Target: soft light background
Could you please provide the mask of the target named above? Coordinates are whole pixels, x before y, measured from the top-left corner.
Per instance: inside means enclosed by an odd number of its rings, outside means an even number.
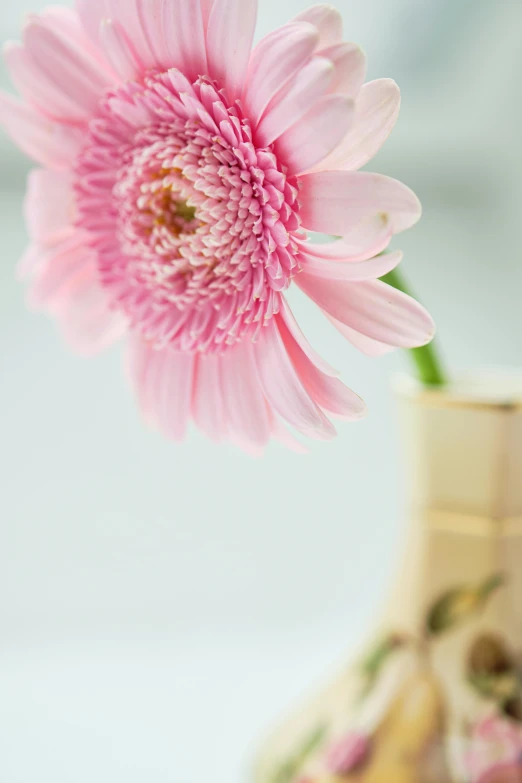
[[[390,374],[405,365],[401,355],[378,361],[361,358],[310,308],[299,302],[308,336],[370,404],[371,417],[360,425],[340,425],[340,438],[332,444],[312,444],[311,456],[299,457],[273,446],[263,461],[253,461],[230,447],[215,447],[193,432],[185,446],[174,446],[143,428],[122,371],[119,351],[86,362],[68,355],[49,320],[24,310],[23,291],[12,276],[26,239],[20,210],[27,163],[2,137],[0,141],[0,476],[0,779],[2,783],[200,783],[244,783],[255,741],[279,715],[346,654],[368,628],[393,571],[402,528],[397,436],[393,401],[387,389]],[[369,55],[370,77],[394,76],[404,91],[400,124],[373,168],[406,181],[420,194],[426,213],[421,225],[394,243],[406,251],[405,271],[438,321],[448,360],[453,367],[522,362],[520,222],[522,210],[521,103],[520,94],[522,6],[518,0],[339,0],[349,38],[362,43]],[[308,0],[260,0],[260,34],[305,8]],[[44,7],[44,0],[26,0],[0,9],[0,39],[16,38],[23,11]]]

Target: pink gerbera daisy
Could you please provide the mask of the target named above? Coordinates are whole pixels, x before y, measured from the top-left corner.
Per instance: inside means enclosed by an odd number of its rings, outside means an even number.
[[[211,439],[230,439],[250,451],[259,452],[273,436],[292,442],[282,422],[309,436],[328,439],[336,433],[325,413],[354,420],[364,415],[364,404],[312,350],[295,322],[284,293],[294,281],[352,343],[369,354],[424,344],[433,338],[433,322],[421,306],[377,279],[399,264],[401,253],[382,254],[393,236],[417,222],[421,211],[417,197],[401,183],[383,176],[357,171],[378,151],[392,129],[399,110],[399,91],[392,80],[382,79],[364,84],[366,58],[355,44],[343,43],[341,16],[331,5],[317,5],[266,37],[252,50],[257,10],[257,0],[78,0],[76,11],[54,8],[26,19],[22,44],[9,44],[4,54],[14,83],[23,100],[0,94],[0,121],[22,149],[43,166],[30,174],[26,209],[32,243],[21,265],[30,282],[30,303],[56,316],[72,346],[84,353],[94,352],[127,334],[131,375],[146,417],[172,439],[181,439],[191,418]],[[328,233],[342,238],[323,245],[311,243],[306,231]]]

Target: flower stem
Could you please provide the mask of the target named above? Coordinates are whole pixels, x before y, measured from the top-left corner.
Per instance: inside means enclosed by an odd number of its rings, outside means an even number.
[[[442,361],[435,344],[433,342],[425,346],[407,351],[411,356],[416,369],[417,376],[423,385],[428,386],[443,386],[447,384],[448,380]],[[410,294],[408,287],[400,272],[396,269],[382,277],[383,282],[406,294]]]

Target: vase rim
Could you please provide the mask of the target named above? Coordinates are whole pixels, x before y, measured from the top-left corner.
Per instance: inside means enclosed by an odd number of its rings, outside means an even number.
[[[458,373],[449,384],[443,387],[426,387],[417,379],[406,373],[396,374],[391,385],[395,393],[401,398],[434,408],[475,408],[510,410],[522,410],[522,369],[510,367],[483,367]]]

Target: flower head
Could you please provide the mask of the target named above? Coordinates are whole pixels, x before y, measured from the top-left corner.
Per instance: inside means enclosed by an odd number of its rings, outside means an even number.
[[[90,354],[126,334],[132,378],[147,417],[168,436],[181,440],[191,417],[207,435],[217,440],[229,439],[256,453],[274,436],[293,444],[282,423],[315,438],[330,438],[336,433],[325,413],[354,420],[364,415],[364,404],[313,351],[296,324],[284,294],[294,282],[323,310],[334,326],[362,351],[372,354],[424,344],[433,337],[433,322],[419,304],[377,280],[400,262],[401,253],[383,254],[393,235],[413,225],[421,215],[418,200],[408,188],[391,178],[358,171],[387,139],[399,112],[399,92],[392,80],[382,79],[364,85],[365,59],[358,46],[343,42],[341,16],[328,4],[316,6],[252,46],[257,12],[257,0],[77,0],[76,11],[53,8],[26,21],[22,44],[9,44],[5,50],[6,63],[23,100],[0,93],[0,121],[21,148],[43,166],[29,176],[27,213],[31,242],[20,269],[29,280],[30,303],[56,316],[73,348]],[[333,234],[342,238],[323,245],[311,243],[307,231]]]

